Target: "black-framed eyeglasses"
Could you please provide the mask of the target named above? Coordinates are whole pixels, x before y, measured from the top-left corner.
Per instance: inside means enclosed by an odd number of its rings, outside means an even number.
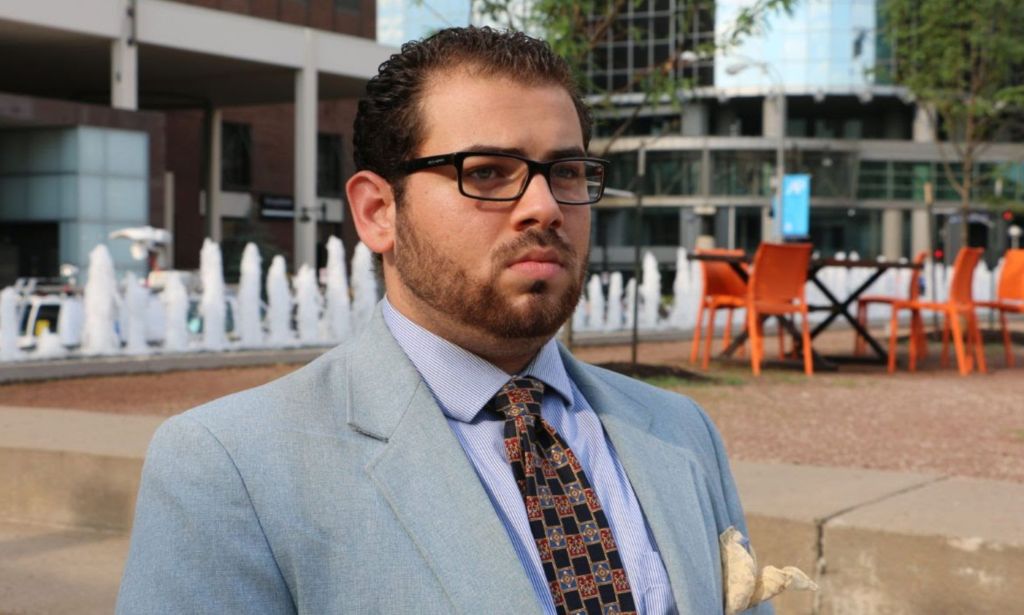
[[[556,202],[567,205],[587,205],[599,201],[603,195],[609,162],[603,159],[586,157],[572,157],[543,162],[535,161],[515,154],[494,152],[456,152],[448,154],[420,158],[407,161],[402,165],[402,170],[407,174],[448,165],[455,166],[460,193],[470,198],[491,201],[513,201],[522,197],[530,181],[535,174],[540,174],[546,179],[552,195]]]

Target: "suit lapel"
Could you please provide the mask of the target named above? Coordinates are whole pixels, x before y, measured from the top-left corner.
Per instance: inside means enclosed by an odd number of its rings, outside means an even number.
[[[424,382],[388,331],[379,310],[351,356],[348,382],[351,393],[346,420],[351,428],[385,442],[382,452],[366,467],[367,472],[438,579],[457,612],[492,613],[535,613],[540,611],[532,587],[499,518],[476,473]]]
[[[680,614],[702,615],[721,608],[716,599],[721,596],[717,531],[714,525],[714,516],[706,499],[699,496],[707,491],[702,470],[692,451],[657,436],[655,418],[658,409],[645,407],[635,399],[596,377],[565,350],[562,356],[569,374],[599,416],[641,506],[666,568]]]

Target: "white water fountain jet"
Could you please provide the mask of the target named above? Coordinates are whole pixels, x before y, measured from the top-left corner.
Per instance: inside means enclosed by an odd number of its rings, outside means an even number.
[[[624,327],[623,314],[623,279],[622,272],[616,272],[611,273],[609,285],[607,315],[605,326],[605,331],[614,331],[619,330]]]
[[[641,300],[639,322],[640,328],[653,329],[658,325],[658,313],[661,296],[661,278],[656,257],[648,250],[644,255],[642,266],[643,276],[639,291]]]
[[[353,294],[352,313],[352,326],[354,331],[361,331],[370,320],[378,300],[377,281],[373,270],[372,253],[366,245],[361,242],[356,246],[352,261],[352,290]]]
[[[158,293],[147,292],[146,316],[145,331],[146,339],[149,344],[158,343],[163,343],[166,326],[166,311]]]
[[[351,323],[351,312],[348,279],[344,258],[345,254],[343,242],[339,238],[332,236],[327,241],[327,253],[326,304],[322,325],[327,340],[337,343],[345,339],[350,335]]]
[[[269,332],[267,341],[269,345],[278,347],[294,344],[294,338],[291,328],[291,319],[292,299],[287,277],[285,260],[283,256],[277,254],[273,259],[267,275],[266,286],[268,301],[267,319]]]
[[[586,298],[582,293],[581,295],[571,317],[571,321],[573,332],[587,331],[588,310],[588,306]]]
[[[125,341],[124,352],[128,354],[148,354],[149,350],[146,338],[146,325],[149,294],[147,290],[139,284],[138,280],[133,272],[126,272],[124,279],[124,315],[122,322]]]
[[[590,279],[587,286],[587,297],[589,308],[589,317],[587,321],[587,329],[594,331],[603,331],[605,327],[605,304],[601,279],[600,274],[593,274]]]
[[[626,284],[624,293],[625,301],[624,309],[625,308],[623,325],[625,329],[632,329],[634,320],[634,307],[636,296],[635,287],[636,289],[636,278],[634,277],[629,280]]]
[[[84,355],[98,355],[113,354],[120,351],[120,341],[115,325],[121,300],[117,290],[117,285],[113,263],[106,245],[99,244],[90,252],[89,259],[88,279],[84,291],[84,317],[81,348]]]
[[[687,329],[693,327],[695,318],[695,312],[693,308],[695,303],[694,298],[695,294],[692,288],[692,280],[689,261],[686,249],[681,247],[677,249],[676,273],[673,283],[673,305],[667,321],[672,328]]]
[[[212,351],[220,351],[225,349],[227,345],[227,339],[225,331],[226,310],[225,305],[225,286],[223,278],[222,258],[220,249],[217,243],[208,238],[204,242],[200,252],[200,275],[203,289],[200,305],[200,312],[203,318],[203,334],[202,345],[204,349]]]
[[[240,340],[240,346],[244,348],[256,348],[264,345],[264,336],[261,317],[262,259],[258,248],[255,243],[249,242],[244,248],[240,265],[240,277],[238,291],[238,305],[237,324]]]
[[[175,271],[168,273],[161,299],[163,303],[165,312],[165,325],[163,350],[169,352],[179,352],[187,350],[189,337],[187,325],[187,316],[189,300],[187,291],[181,279],[180,273]]]
[[[21,359],[23,355],[18,346],[18,329],[20,324],[17,317],[18,292],[12,287],[6,287],[0,293],[0,361],[11,361]]]
[[[50,331],[49,328],[44,328],[40,335],[36,337],[35,341],[36,349],[32,356],[37,359],[51,359],[63,357],[67,355],[67,350],[61,342],[60,336],[56,333]]]
[[[297,308],[296,312],[297,330],[300,344],[313,345],[319,343],[319,317],[323,300],[320,294],[314,270],[307,264],[302,264],[293,281]]]
[[[68,348],[80,345],[84,315],[82,298],[65,295],[61,299],[60,311],[57,326],[57,333],[64,348]]]

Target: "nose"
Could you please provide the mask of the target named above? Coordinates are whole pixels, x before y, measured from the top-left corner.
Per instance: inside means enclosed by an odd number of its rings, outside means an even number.
[[[561,207],[554,198],[547,181],[541,173],[537,173],[528,180],[527,188],[516,204],[512,213],[514,226],[517,230],[522,231],[535,226],[542,230],[549,228],[559,229],[562,225],[565,217]]]

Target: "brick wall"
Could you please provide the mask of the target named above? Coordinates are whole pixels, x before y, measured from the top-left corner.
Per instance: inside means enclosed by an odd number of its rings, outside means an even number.
[[[176,0],[187,4],[248,15],[255,17],[370,38],[375,38],[375,2],[371,0],[360,0],[360,10],[354,11],[339,6],[340,3],[350,7],[351,2],[338,3],[334,0]]]
[[[204,189],[203,166],[203,111],[180,111],[167,113],[167,167],[175,176],[175,249],[176,267],[183,269],[198,268],[199,249],[206,234],[205,221],[199,210],[200,191]],[[268,106],[228,108],[222,109],[222,121],[249,124],[252,138],[250,194],[257,200],[261,194],[294,195],[294,113],[292,105],[266,105]],[[318,132],[342,135],[343,146],[343,179],[354,173],[351,144],[352,128],[356,107],[355,100],[320,101],[318,117]],[[291,221],[264,218],[259,221],[270,233],[273,243],[291,262],[293,238]],[[328,228],[334,232],[339,231],[349,254],[358,240],[347,211],[342,229]]]
[[[204,190],[203,111],[168,111],[166,145],[168,170],[175,174],[175,258],[178,269],[198,268],[199,249],[206,234],[205,221],[199,211],[200,192]],[[292,195],[294,191],[294,114],[292,104],[222,109],[223,121],[248,124],[251,128],[252,144],[251,192],[255,199],[261,194]],[[375,0],[359,0],[361,7],[358,12],[340,8],[336,0],[176,0],[187,4],[373,39],[376,35],[375,10]],[[343,179],[354,171],[351,159],[351,128],[355,113],[355,101],[349,100],[321,101],[319,108],[318,132],[343,135]],[[276,247],[291,260],[293,249],[292,223],[285,220],[262,219],[261,223],[267,228]],[[320,233],[340,231],[349,255],[358,239],[348,213],[343,227],[322,229]],[[154,224],[162,224],[162,218],[153,218]]]

